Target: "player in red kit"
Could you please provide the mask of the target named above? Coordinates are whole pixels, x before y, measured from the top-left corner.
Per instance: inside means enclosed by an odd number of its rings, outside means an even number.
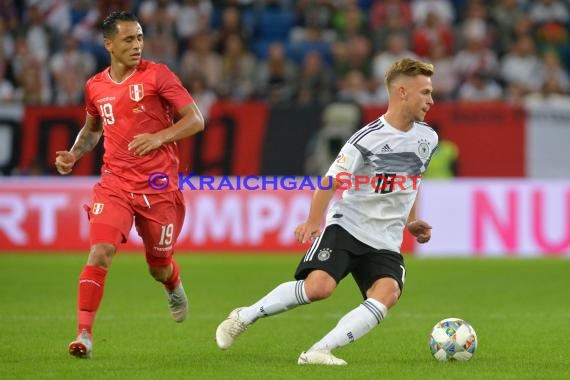
[[[179,267],[172,257],[175,244],[183,223],[185,210],[183,197],[178,187],[178,150],[176,142],[204,130],[204,120],[192,98],[176,76],[164,65],[142,60],[143,40],[142,28],[134,15],[124,12],[113,12],[103,22],[104,45],[111,58],[111,66],[90,78],[85,87],[86,121],[70,151],[56,151],[55,166],[60,174],[69,174],[77,160],[96,146],[102,135],[104,136],[104,154],[100,180],[94,187],[92,204],[88,211],[90,223],[90,250],[87,262],[80,274],[78,296],[78,336],[69,346],[70,355],[82,358],[90,358],[92,354],[92,329],[96,313],[102,298],[106,276],[118,246],[126,241],[133,222],[143,241],[150,274],[158,281],[164,284],[172,317],[177,323],[185,320],[188,309],[188,301],[179,276]],[[180,116],[174,123],[175,112]]]

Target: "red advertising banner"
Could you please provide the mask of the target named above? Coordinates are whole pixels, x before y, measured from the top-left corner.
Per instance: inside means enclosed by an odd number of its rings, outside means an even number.
[[[264,252],[300,253],[309,247],[296,243],[293,233],[295,227],[307,218],[312,196],[312,189],[294,190],[226,190],[184,190],[187,209],[186,219],[176,247],[180,251]],[[92,187],[97,178],[8,178],[0,188],[0,242],[1,252],[28,251],[86,251],[89,246],[89,231],[87,217],[81,205],[90,203]],[[127,244],[121,250],[142,250],[142,244],[133,227]],[[408,250],[412,247],[407,243],[404,249]]]
[[[40,163],[46,171],[54,171],[55,152],[59,150],[68,150],[72,145],[85,120],[85,111],[83,107],[26,107],[21,126],[23,136],[18,167],[22,171],[27,171],[34,165]],[[91,175],[99,172],[97,157],[100,151],[98,150],[85,156],[75,167],[73,171],[73,175]]]
[[[185,173],[194,172],[217,175],[227,174],[240,175],[259,174],[268,110],[265,104],[253,102],[247,103],[217,102],[212,108],[205,132],[179,142],[180,171]],[[21,125],[23,138],[20,149],[14,153],[19,155],[19,169],[24,172],[40,162],[48,172],[55,172],[53,164],[56,150],[68,150],[72,145],[85,120],[85,111],[83,107],[26,107]],[[102,159],[102,142],[94,151],[86,155],[78,162],[73,171],[73,175],[99,175]]]
[[[525,127],[526,113],[521,109],[499,103],[444,103],[436,105],[428,114],[426,121],[438,129],[442,137],[456,143],[459,148],[459,174],[463,177],[516,177],[525,175]],[[308,120],[303,111],[293,109],[287,114],[272,112],[264,103],[254,102],[242,103],[218,102],[212,108],[205,132],[180,142],[180,171],[187,173],[193,172],[216,175],[237,175],[260,174],[266,133],[270,119],[280,128],[282,118]],[[46,165],[48,170],[54,172],[53,165],[56,150],[69,149],[84,122],[85,114],[83,107],[26,107],[21,125],[21,149],[14,150],[20,171],[26,172],[32,165],[39,163]],[[73,175],[98,175],[102,157],[102,143],[94,151],[82,158],[73,171]],[[288,152],[305,152],[308,143],[307,138],[299,138],[288,144]],[[363,112],[365,121],[371,121],[383,113],[385,107],[364,107]],[[284,162],[277,166],[286,174],[298,173],[298,166]],[[267,150],[277,147],[265,146]]]

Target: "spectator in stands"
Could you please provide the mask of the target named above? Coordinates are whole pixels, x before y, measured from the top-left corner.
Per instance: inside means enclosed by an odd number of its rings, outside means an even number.
[[[537,23],[534,35],[537,48],[537,51],[542,52],[549,50],[554,50],[566,61],[568,69],[570,66],[570,45],[568,44],[570,40],[570,31],[568,22],[564,23],[554,18],[552,18],[545,22]]]
[[[455,11],[450,1],[446,0],[413,0],[411,4],[412,14],[412,18],[415,25],[420,25],[424,24],[428,14],[432,13],[436,14],[443,24],[452,25],[455,19]]]
[[[430,11],[426,16],[424,23],[416,26],[412,34],[412,51],[418,56],[424,57],[428,56],[434,44],[439,43],[443,43],[447,52],[451,52],[454,51],[454,42],[453,31],[451,26],[441,21],[438,14]]]
[[[177,14],[179,9],[179,3],[167,0],[143,0],[139,9],[139,18],[144,29],[146,38],[158,34],[162,34],[169,38],[174,38],[176,35],[175,31]]]
[[[292,101],[294,90],[294,82],[297,74],[297,70],[295,64],[287,58],[283,44],[279,42],[274,42],[269,47],[267,60],[260,62],[257,69],[256,76],[256,93],[259,98],[266,101],[270,104],[277,104],[288,103]]]
[[[434,73],[431,78],[434,89],[432,96],[435,101],[447,101],[452,100],[459,84],[459,76],[454,65],[452,56],[448,52],[446,47],[443,42],[439,41],[432,45],[428,59],[434,66],[438,68]]]
[[[195,102],[202,114],[205,121],[209,120],[211,108],[217,99],[216,93],[212,90],[208,84],[205,76],[201,72],[196,72],[187,77],[187,82],[183,82],[184,85],[192,95]]]
[[[72,19],[71,18],[71,0],[49,0],[38,2],[41,8],[41,12],[44,14],[45,20],[45,25],[53,35],[52,40],[59,49],[58,43],[64,36],[68,35],[71,28]]]
[[[363,11],[354,0],[350,1],[345,1],[342,6],[338,8],[333,17],[333,27],[337,34],[337,39],[349,40],[356,36],[368,36],[370,33],[368,22],[366,16]]]
[[[559,88],[562,93],[568,93],[570,90],[570,77],[563,67],[559,55],[553,50],[547,50],[542,56],[542,69],[539,75],[541,83],[542,92],[544,92],[544,85],[548,82],[553,82],[557,83]]]
[[[537,24],[545,24],[549,22],[557,22],[561,24],[566,24],[570,19],[570,14],[567,5],[557,0],[537,0],[532,2],[533,3],[530,9],[530,17],[533,22]]]
[[[24,23],[24,33],[31,53],[37,61],[42,63],[46,62],[50,53],[49,43],[50,37],[49,32],[45,24],[45,19],[38,4],[34,4],[27,7],[26,19]]]
[[[180,56],[191,38],[198,33],[203,32],[209,32],[210,20],[213,11],[213,7],[210,0],[182,0],[175,17],[175,26],[176,36],[178,40],[178,51]]]
[[[178,61],[176,40],[166,34],[161,32],[145,36],[145,55],[148,60],[164,63],[173,71],[178,72]]]
[[[332,67],[333,73],[336,78],[342,77],[350,70],[350,66],[349,59],[350,61],[348,43],[347,41],[336,41],[331,44],[332,61]]]
[[[464,11],[462,20],[457,29],[457,35],[461,37],[466,36],[475,37],[483,41],[484,45],[491,48],[492,47],[493,37],[488,19],[489,18],[487,6],[479,2],[481,0],[471,0]]]
[[[16,6],[15,1],[11,0],[0,0],[0,19],[4,22],[6,30],[11,31],[15,31],[19,28],[20,24],[20,19],[17,7]]]
[[[214,48],[218,53],[223,54],[229,36],[236,35],[241,38],[243,46],[246,47],[250,46],[251,42],[251,30],[245,26],[240,14],[239,8],[232,6],[230,6],[223,9],[221,15],[221,24],[214,34],[214,40],[213,44]]]
[[[468,102],[482,102],[497,101],[501,99],[502,95],[502,88],[494,79],[484,72],[475,72],[467,78],[460,86],[458,90],[458,100]]]
[[[533,92],[524,96],[523,102],[526,106],[535,107],[543,107],[547,105],[558,107],[563,107],[567,108],[570,107],[570,96],[567,91],[564,90],[559,82],[553,77],[548,77],[543,84],[540,92]]]
[[[518,0],[501,0],[491,9],[491,21],[495,28],[495,34],[496,38],[494,47],[501,55],[507,51],[513,41],[512,37],[516,22],[519,18],[525,14],[525,11]]]
[[[373,30],[376,30],[390,23],[394,19],[400,20],[402,25],[408,29],[412,27],[412,17],[410,3],[406,0],[385,0],[383,1],[376,1],[371,5],[369,20],[370,18],[370,25]]]
[[[11,102],[16,100],[16,90],[12,82],[9,77],[9,65],[8,60],[3,57],[3,54],[0,50],[0,102]]]
[[[220,54],[213,50],[212,46],[213,38],[210,33],[204,31],[196,34],[187,44],[188,47],[182,54],[180,62],[180,77],[183,82],[189,81],[190,76],[197,72],[204,76],[210,89],[215,89],[220,87],[222,78],[222,58]]]
[[[82,42],[85,40],[91,40],[92,35],[96,33],[96,27],[99,20],[100,14],[98,7],[93,7],[91,1],[87,0],[78,0],[71,3],[70,15],[72,24],[71,31],[75,38]]]
[[[32,60],[23,67],[18,78],[18,84],[21,91],[21,99],[24,104],[29,105],[46,105],[50,103],[51,94],[51,90],[49,86],[47,73],[43,64],[36,60]]]
[[[305,27],[310,25],[319,29],[324,30],[332,28],[332,21],[335,8],[332,0],[299,0],[295,2],[296,13],[298,14],[300,27]]]
[[[347,70],[357,70],[363,73],[367,81],[370,81],[373,77],[373,69],[371,58],[371,54],[372,52],[370,40],[364,36],[356,35],[347,41],[348,56],[347,63],[348,65]]]
[[[53,79],[55,96],[54,103],[60,105],[82,104],[83,100],[84,84],[86,81],[96,69],[96,61],[93,55],[89,52],[79,50],[78,42],[73,35],[69,34],[64,37],[63,50],[56,53],[49,59],[49,69]]]
[[[540,90],[541,84],[540,74],[542,71],[542,64],[536,53],[534,41],[531,36],[523,36],[518,39],[510,52],[501,58],[501,75],[507,87],[514,83],[522,87],[525,93]]]
[[[385,73],[392,64],[394,62],[403,58],[416,58],[417,56],[413,52],[408,49],[408,42],[405,36],[400,34],[394,34],[389,36],[388,35],[387,50],[380,52],[373,58],[372,67],[373,78],[375,85],[375,96],[379,99],[385,101],[388,99],[386,87],[383,85]]]
[[[373,47],[373,51],[377,52],[389,49],[388,48],[388,44],[389,36],[396,34],[401,35],[405,38],[406,41],[410,41],[413,29],[410,24],[409,25],[402,14],[396,13],[384,24],[372,28],[371,36]]]
[[[96,71],[108,65],[108,56],[101,43],[99,27],[102,15],[112,10],[129,9],[138,10],[145,26],[148,56],[166,63],[188,81],[191,73],[198,71],[205,75],[209,86],[217,91],[224,87],[227,95],[228,84],[222,85],[221,57],[214,56],[210,50],[224,51],[229,34],[242,37],[244,51],[255,51],[259,58],[254,57],[250,66],[268,67],[266,60],[269,45],[274,41],[275,34],[267,41],[265,32],[275,33],[276,20],[288,22],[286,31],[278,36],[296,71],[300,71],[308,51],[317,50],[325,64],[333,66],[335,77],[340,78],[355,69],[373,78],[369,85],[380,90],[372,97],[378,101],[384,99],[381,69],[367,69],[369,65],[378,66],[369,54],[386,55],[386,60],[392,62],[401,56],[391,54],[392,35],[399,35],[405,46],[410,46],[419,55],[424,55],[441,67],[453,56],[454,70],[438,70],[431,80],[448,82],[438,84],[434,97],[455,100],[459,93],[450,90],[455,75],[439,75],[443,72],[456,72],[461,81],[473,81],[474,72],[481,72],[496,79],[502,85],[497,57],[510,56],[517,40],[530,36],[533,40],[537,56],[551,50],[556,52],[562,64],[555,70],[560,78],[566,77],[570,68],[569,28],[570,14],[567,0],[495,0],[490,8],[481,0],[258,0],[176,0],[55,0],[19,2],[0,0],[0,48],[4,57],[3,82],[4,95],[12,93],[16,99],[22,99],[24,81],[26,85],[26,99],[35,103],[51,93],[47,103],[75,102],[73,79],[58,80],[55,74],[46,72],[46,58],[63,54],[65,42],[64,36],[71,33],[79,42],[78,50],[87,50],[96,58]],[[26,55],[40,58],[40,73],[33,74],[40,83],[19,76],[29,59],[16,50],[16,35],[23,33],[30,46]],[[509,102],[519,102],[528,91],[541,91],[541,84],[546,80],[542,73],[531,79],[541,78],[539,84],[529,89],[527,85],[509,83],[504,93]],[[254,77],[247,95],[231,96],[233,100],[250,99],[263,79]],[[362,65],[362,56],[351,49],[362,50],[362,39],[367,39],[372,47]],[[263,27],[259,29],[258,9],[271,11]],[[438,45],[443,40],[449,56],[442,56]],[[295,14],[296,18],[280,17],[279,13]],[[272,90],[276,90],[282,82],[273,80]],[[211,26],[213,38],[204,38]],[[299,89],[297,80],[287,86]],[[297,94],[313,94],[305,88]],[[448,30],[453,27],[456,31],[453,36]],[[562,78],[562,89],[567,87]],[[63,89],[69,94],[62,97]]]
[[[454,59],[454,65],[461,81],[471,77],[474,73],[481,72],[491,76],[498,76],[499,64],[496,52],[487,47],[485,43],[485,36],[474,30],[467,30],[465,37],[465,46],[456,53]]]
[[[535,31],[535,26],[527,13],[524,13],[515,18],[514,26],[509,36],[510,37],[508,43],[505,47],[505,50],[499,53],[507,53],[511,49],[515,42],[519,37],[528,35],[533,36]]]
[[[8,25],[4,19],[0,17],[0,56],[7,60],[14,56],[15,46],[15,41],[13,36],[11,32],[7,28]],[[9,66],[9,62],[7,61],[7,62]]]
[[[250,99],[254,92],[254,83],[256,72],[256,61],[253,55],[245,49],[244,43],[240,36],[236,34],[226,36],[225,47],[222,57],[222,74],[218,92],[221,97],[231,100],[238,101],[242,101]]]
[[[325,104],[332,100],[334,83],[332,74],[330,70],[323,61],[321,54],[317,51],[311,51],[306,54],[298,76],[296,79],[296,102],[303,105],[316,104]]]
[[[366,106],[375,102],[375,99],[371,93],[366,78],[362,72],[357,70],[351,70],[342,78],[337,82],[339,89],[337,96],[337,99],[341,101],[347,101],[354,102],[362,106]]]
[[[45,64],[31,53],[27,40],[22,36],[18,36],[15,41],[15,54],[12,59],[12,68],[16,84],[16,98],[25,104],[34,105],[49,104],[51,96],[51,89],[49,81],[49,75]]]
[[[408,46],[408,42],[404,36],[399,34],[394,34],[387,37],[388,38],[387,50],[380,52],[373,58],[372,69],[374,78],[380,82],[383,82],[385,73],[394,61],[404,58],[417,58],[416,54],[409,50]]]

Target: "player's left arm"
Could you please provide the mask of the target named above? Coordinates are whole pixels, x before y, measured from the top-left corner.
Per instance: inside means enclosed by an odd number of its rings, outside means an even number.
[[[418,192],[407,219],[406,227],[410,233],[414,236],[419,243],[425,243],[429,241],[431,237],[431,231],[432,227],[426,222],[417,218],[417,205],[419,192]]]
[[[156,133],[146,133],[134,136],[133,140],[129,144],[128,149],[136,155],[142,156],[158,148],[163,145],[194,135],[204,130],[204,120],[202,115],[196,104],[193,102],[182,107],[178,111],[181,117],[175,124]]]

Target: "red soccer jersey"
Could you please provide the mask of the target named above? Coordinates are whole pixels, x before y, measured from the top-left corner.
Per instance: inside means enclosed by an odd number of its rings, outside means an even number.
[[[144,156],[136,156],[128,149],[128,145],[136,134],[153,133],[172,126],[175,111],[194,101],[177,77],[165,65],[143,60],[128,78],[119,83],[110,78],[110,67],[92,77],[87,81],[85,90],[86,110],[89,115],[102,118],[103,122],[104,150],[102,173],[102,182],[112,181],[122,189],[135,193],[152,193],[159,192],[148,185],[149,175],[158,172],[164,172],[169,178],[169,185],[160,192],[178,189],[178,148],[175,142],[166,144]]]

